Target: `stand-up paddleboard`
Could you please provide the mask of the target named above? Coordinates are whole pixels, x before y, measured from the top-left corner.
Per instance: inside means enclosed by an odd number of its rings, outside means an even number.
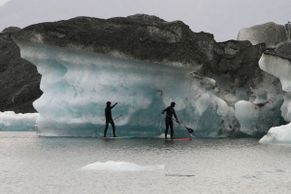
[[[173,141],[171,140],[178,141],[192,141],[192,136],[180,137],[174,137],[174,139],[171,139],[169,134],[167,137],[169,138],[165,139],[165,137],[164,133],[159,136],[157,137],[163,139],[167,141]]]
[[[122,139],[144,139],[140,137],[128,136],[122,136],[114,137],[110,136],[108,137],[99,137],[100,139],[107,140]],[[176,138],[172,139],[170,138],[164,140],[168,141],[192,141],[192,137],[182,137],[180,138]],[[149,137],[144,138],[147,139],[149,139]],[[165,138],[160,138],[163,139]]]
[[[174,138],[174,141],[192,141],[192,137],[184,137],[182,138]]]
[[[132,136],[120,136],[114,137],[111,136],[107,137],[100,137],[100,139],[108,140],[121,139],[132,139],[136,137]]]
[[[164,140],[166,141],[192,141],[192,138],[190,137],[183,137],[181,138],[173,138],[175,139],[168,138]]]

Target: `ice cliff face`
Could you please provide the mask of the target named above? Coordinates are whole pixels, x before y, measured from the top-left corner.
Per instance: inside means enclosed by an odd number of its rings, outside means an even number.
[[[291,36],[291,24],[289,23],[284,26],[284,25],[277,24],[272,22],[254,26],[240,30],[237,40],[248,40],[252,42],[255,46],[255,44],[264,43],[269,47],[274,47],[279,43],[289,40],[290,40]]]
[[[38,100],[34,102],[34,106],[40,114],[37,125],[41,135],[88,136],[103,134],[105,101],[120,102],[114,110],[119,135],[150,136],[159,136],[164,125],[161,112],[172,100],[178,104],[176,111],[183,123],[196,129],[198,134],[202,136],[215,136],[229,133],[234,130],[235,121],[233,108],[229,107],[226,102],[219,98],[210,90],[203,89],[195,76],[191,74],[192,68],[178,66],[171,64],[163,64],[116,58],[104,55],[73,50],[62,49],[41,44],[19,44],[22,49],[22,56],[37,65],[37,69],[42,74],[41,89],[45,92]],[[175,132],[179,135],[185,135],[181,128]],[[209,79],[200,82],[212,84],[213,80]]]
[[[160,115],[160,111],[172,101],[176,101],[178,115],[185,124],[196,129],[200,136],[223,136],[236,135],[242,133],[252,135],[263,133],[272,126],[281,124],[280,107],[283,101],[283,97],[279,80],[259,69],[258,61],[265,48],[264,44],[253,45],[247,41],[230,41],[217,43],[211,34],[192,32],[187,25],[179,21],[167,22],[154,16],[142,15],[135,15],[124,18],[113,18],[106,20],[94,18],[80,17],[64,21],[32,25],[16,33],[14,39],[20,47],[22,57],[36,65],[38,70],[42,75],[41,88],[44,93],[33,105],[40,114],[37,124],[41,135],[68,135],[89,136],[102,134],[104,122],[103,118],[105,102],[109,100],[119,102],[119,106],[114,109],[115,115],[119,117],[116,122],[119,129],[119,134],[144,135],[159,135],[163,126],[163,120]],[[255,114],[253,121],[246,125],[245,117],[249,110]],[[266,122],[261,125],[257,124],[274,117],[280,118],[272,122]],[[252,105],[235,104],[241,100],[247,101]]]

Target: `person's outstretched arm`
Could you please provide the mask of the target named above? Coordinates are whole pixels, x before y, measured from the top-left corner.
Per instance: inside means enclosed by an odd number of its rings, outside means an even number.
[[[112,107],[111,105],[111,109],[115,107],[118,103],[116,102]]]
[[[177,123],[180,123],[177,116],[175,112],[175,110],[173,110],[173,114],[175,118]]]

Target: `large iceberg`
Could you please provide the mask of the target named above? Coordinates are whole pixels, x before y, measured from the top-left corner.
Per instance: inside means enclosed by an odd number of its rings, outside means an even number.
[[[44,93],[33,105],[40,115],[37,121],[38,130],[40,135],[82,136],[102,136],[104,125],[104,110],[106,101],[119,102],[118,106],[113,111],[119,135],[144,136],[159,136],[164,130],[164,118],[160,113],[172,100],[177,103],[176,109],[179,118],[184,125],[176,125],[176,135],[186,135],[185,126],[195,129],[195,134],[208,137],[227,136],[236,136],[242,133],[253,136],[265,133],[270,127],[282,124],[281,120],[280,107],[283,101],[282,89],[279,80],[273,76],[262,71],[258,66],[258,60],[266,48],[264,44],[253,45],[248,41],[238,41],[232,40],[220,43],[216,42],[212,34],[202,32],[198,33],[192,32],[190,28],[181,21],[168,22],[154,16],[139,14],[133,16],[103,19],[84,17],[78,17],[63,21],[43,23],[29,26],[13,34],[13,38],[20,48],[22,57],[36,65],[39,72],[42,76],[40,87]],[[247,112],[255,113],[253,118],[248,118]],[[273,122],[269,122],[272,117],[278,118]]]
[[[197,130],[196,133],[205,136],[214,136],[223,135],[222,132],[232,131],[235,123],[234,110],[224,101],[213,94],[211,90],[207,91],[200,86],[201,80],[196,80],[195,69],[174,64],[151,63],[137,60],[133,60],[82,51],[74,49],[66,49],[35,43],[19,43],[22,57],[35,64],[42,77],[40,88],[44,93],[33,105],[40,114],[37,123],[39,135],[78,136],[99,136],[103,134],[104,121],[104,110],[106,101],[119,102],[118,106],[114,108],[113,112],[118,129],[118,135],[147,136],[158,136],[163,132],[164,120],[161,112],[172,100],[177,103],[176,109],[179,119],[186,125]],[[187,131],[181,126],[176,126],[181,130],[176,130],[177,135],[185,135]],[[209,82],[216,84],[214,80],[203,78]]]

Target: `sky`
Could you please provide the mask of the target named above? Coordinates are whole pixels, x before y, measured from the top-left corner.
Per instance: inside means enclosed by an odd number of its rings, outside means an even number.
[[[10,0],[0,0],[0,6],[2,6],[8,2]]]
[[[284,24],[291,20],[291,0],[0,0],[0,31],[9,26],[13,26],[24,27],[36,23],[61,20],[72,18],[78,16],[86,16],[102,18],[107,18],[132,15],[138,13],[143,13],[151,15],[155,15],[167,21],[171,21],[180,20],[187,24],[195,32],[203,31],[212,33],[217,41],[223,41],[231,39],[236,39],[239,30],[243,28],[272,21],[280,24]]]

